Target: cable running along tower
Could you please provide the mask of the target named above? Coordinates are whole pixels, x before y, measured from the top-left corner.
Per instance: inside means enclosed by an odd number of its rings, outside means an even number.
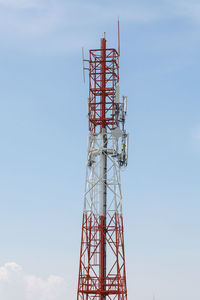
[[[109,300],[107,299],[127,300],[126,274],[125,267],[124,239],[122,209],[122,196],[120,178],[120,168],[127,166],[128,154],[128,135],[125,130],[125,119],[127,111],[127,97],[120,97],[119,82],[119,64],[120,48],[118,45],[118,51],[112,48],[107,48],[107,43],[105,36],[101,39],[100,49],[94,49],[89,51],[89,60],[83,59],[83,68],[89,70],[89,89],[88,108],[89,126],[88,149],[86,180],[84,199],[84,205],[81,240],[80,261],[78,285],[77,300]],[[87,69],[84,64],[88,63]]]

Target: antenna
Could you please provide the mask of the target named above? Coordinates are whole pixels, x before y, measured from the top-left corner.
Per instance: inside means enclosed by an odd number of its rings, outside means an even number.
[[[126,137],[126,152],[125,156],[126,162],[126,166],[128,164],[128,160],[129,146],[129,132]]]
[[[82,47],[82,60],[83,74],[83,80],[85,84],[85,70],[89,70],[89,68],[87,67],[85,67],[85,62],[89,62],[89,60],[85,59],[84,56],[84,47]]]
[[[84,56],[84,47],[82,47],[82,60],[83,74],[83,80],[85,84],[85,66],[84,61],[85,63]]]
[[[118,53],[120,57],[120,21],[118,17]]]
[[[127,96],[124,96],[124,111],[126,115],[127,112]]]

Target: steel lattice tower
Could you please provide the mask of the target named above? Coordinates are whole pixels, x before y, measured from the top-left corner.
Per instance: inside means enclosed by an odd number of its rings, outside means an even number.
[[[107,48],[107,42],[105,36],[101,40],[101,45],[100,49],[89,50],[89,60],[82,59],[84,62],[88,62],[89,66],[85,69],[89,70],[89,94],[88,105],[89,127],[88,150],[86,181],[84,197],[84,205],[81,240],[80,261],[77,300],[103,300],[110,299],[127,300],[126,274],[125,267],[124,238],[122,210],[122,196],[120,178],[120,169],[127,165],[128,153],[128,136],[124,128],[127,109],[127,97],[123,97],[120,101],[119,84],[119,46],[118,51],[112,48]]]

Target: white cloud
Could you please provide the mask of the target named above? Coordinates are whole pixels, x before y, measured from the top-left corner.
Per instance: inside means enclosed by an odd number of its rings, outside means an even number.
[[[200,23],[200,3],[188,3],[184,6],[186,7],[188,17],[198,23]]]
[[[117,5],[113,6],[112,1],[107,5],[107,9],[101,4],[86,1],[82,2],[77,1],[47,0],[0,0],[0,41],[2,45],[14,46],[21,48],[30,49],[34,51],[46,52],[48,48],[48,53],[52,51],[72,52],[76,50],[80,51],[81,46],[85,43],[89,45],[92,34],[102,22],[105,24],[104,29],[112,23],[114,24],[117,20],[119,13],[123,22],[148,22],[152,20],[156,17],[154,11],[145,9],[143,7],[136,5],[121,6]]]
[[[5,300],[40,300],[65,300],[69,298],[69,293],[66,281],[62,277],[51,275],[46,279],[43,279],[33,275],[28,275],[23,271],[22,267],[17,264],[12,262],[6,264],[0,267],[0,299]]]
[[[107,22],[116,21],[119,14],[124,22],[130,21],[139,22],[148,22],[158,18],[158,13],[154,9],[136,4],[120,5],[113,5],[112,1],[106,5],[106,8],[101,4],[85,1],[77,1],[73,2],[68,1],[64,2],[61,0],[39,0],[0,0],[0,30],[2,33],[20,36],[21,35],[25,35],[27,39],[30,36],[39,36],[61,30],[68,31],[75,33],[78,31],[83,33],[84,29],[88,28],[92,29],[92,25],[96,25],[100,21]]]
[[[0,5],[5,7],[16,8],[21,8],[21,9],[39,6],[43,0],[0,0]]]
[[[102,3],[90,1],[74,1],[52,0],[0,0],[0,24],[3,25],[0,30],[9,31],[13,33],[24,34],[41,34],[63,28],[67,28],[72,31],[74,26],[76,28],[83,28],[88,25],[97,24],[98,21],[110,22],[117,19],[119,15],[123,22],[130,22],[141,23],[152,22],[159,19],[167,18],[174,15],[181,16],[193,19],[198,19],[200,15],[200,4],[196,1],[178,1],[180,0],[172,1],[173,0],[162,1],[158,4],[149,3],[145,1],[139,1],[122,3],[111,0],[105,7]]]
[[[168,6],[172,8],[174,12],[173,14],[178,17],[184,18],[191,21],[195,23],[200,23],[200,5],[199,0],[189,0],[191,1],[185,0],[175,0],[177,1],[171,0],[167,0]]]
[[[76,0],[77,1],[61,0],[0,0],[0,41],[2,45],[12,44],[20,48],[38,49],[42,50],[55,51],[72,52],[79,49],[85,42],[89,47],[90,39],[94,33],[98,32],[98,28],[104,24],[103,29],[109,27],[116,22],[118,15],[123,23],[134,23],[138,24],[154,22],[172,17],[179,18],[186,18],[196,22],[200,14],[200,6],[197,1],[164,0],[156,4],[150,1],[125,1],[125,2],[110,0],[105,6],[102,2],[88,0],[84,1]]]

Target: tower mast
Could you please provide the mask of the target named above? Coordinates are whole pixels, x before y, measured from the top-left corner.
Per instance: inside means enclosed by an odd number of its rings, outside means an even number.
[[[105,119],[106,117],[106,41],[105,37],[101,39],[101,62],[102,60],[101,69],[101,82],[100,86],[101,92],[101,115],[102,123],[101,127],[102,151],[100,155],[100,173],[102,178],[100,192],[100,219],[101,217],[100,224],[101,228],[100,245],[100,267],[101,289],[105,290],[106,287],[105,285],[106,271],[106,221],[107,199],[107,155],[106,151],[107,146],[106,123]],[[102,300],[106,299],[106,296],[102,294],[100,299]]]
[[[126,274],[125,267],[124,240],[122,210],[122,198],[120,176],[120,171],[121,167],[126,166],[128,157],[128,136],[124,128],[127,105],[127,97],[123,97],[120,102],[119,89],[119,51],[112,48],[107,48],[107,43],[105,36],[101,39],[101,48],[90,50],[89,60],[83,60],[89,62],[89,93],[88,106],[89,128],[88,152],[86,182],[84,198],[84,207],[82,229],[79,274],[77,300],[103,300],[110,299],[127,300]]]

